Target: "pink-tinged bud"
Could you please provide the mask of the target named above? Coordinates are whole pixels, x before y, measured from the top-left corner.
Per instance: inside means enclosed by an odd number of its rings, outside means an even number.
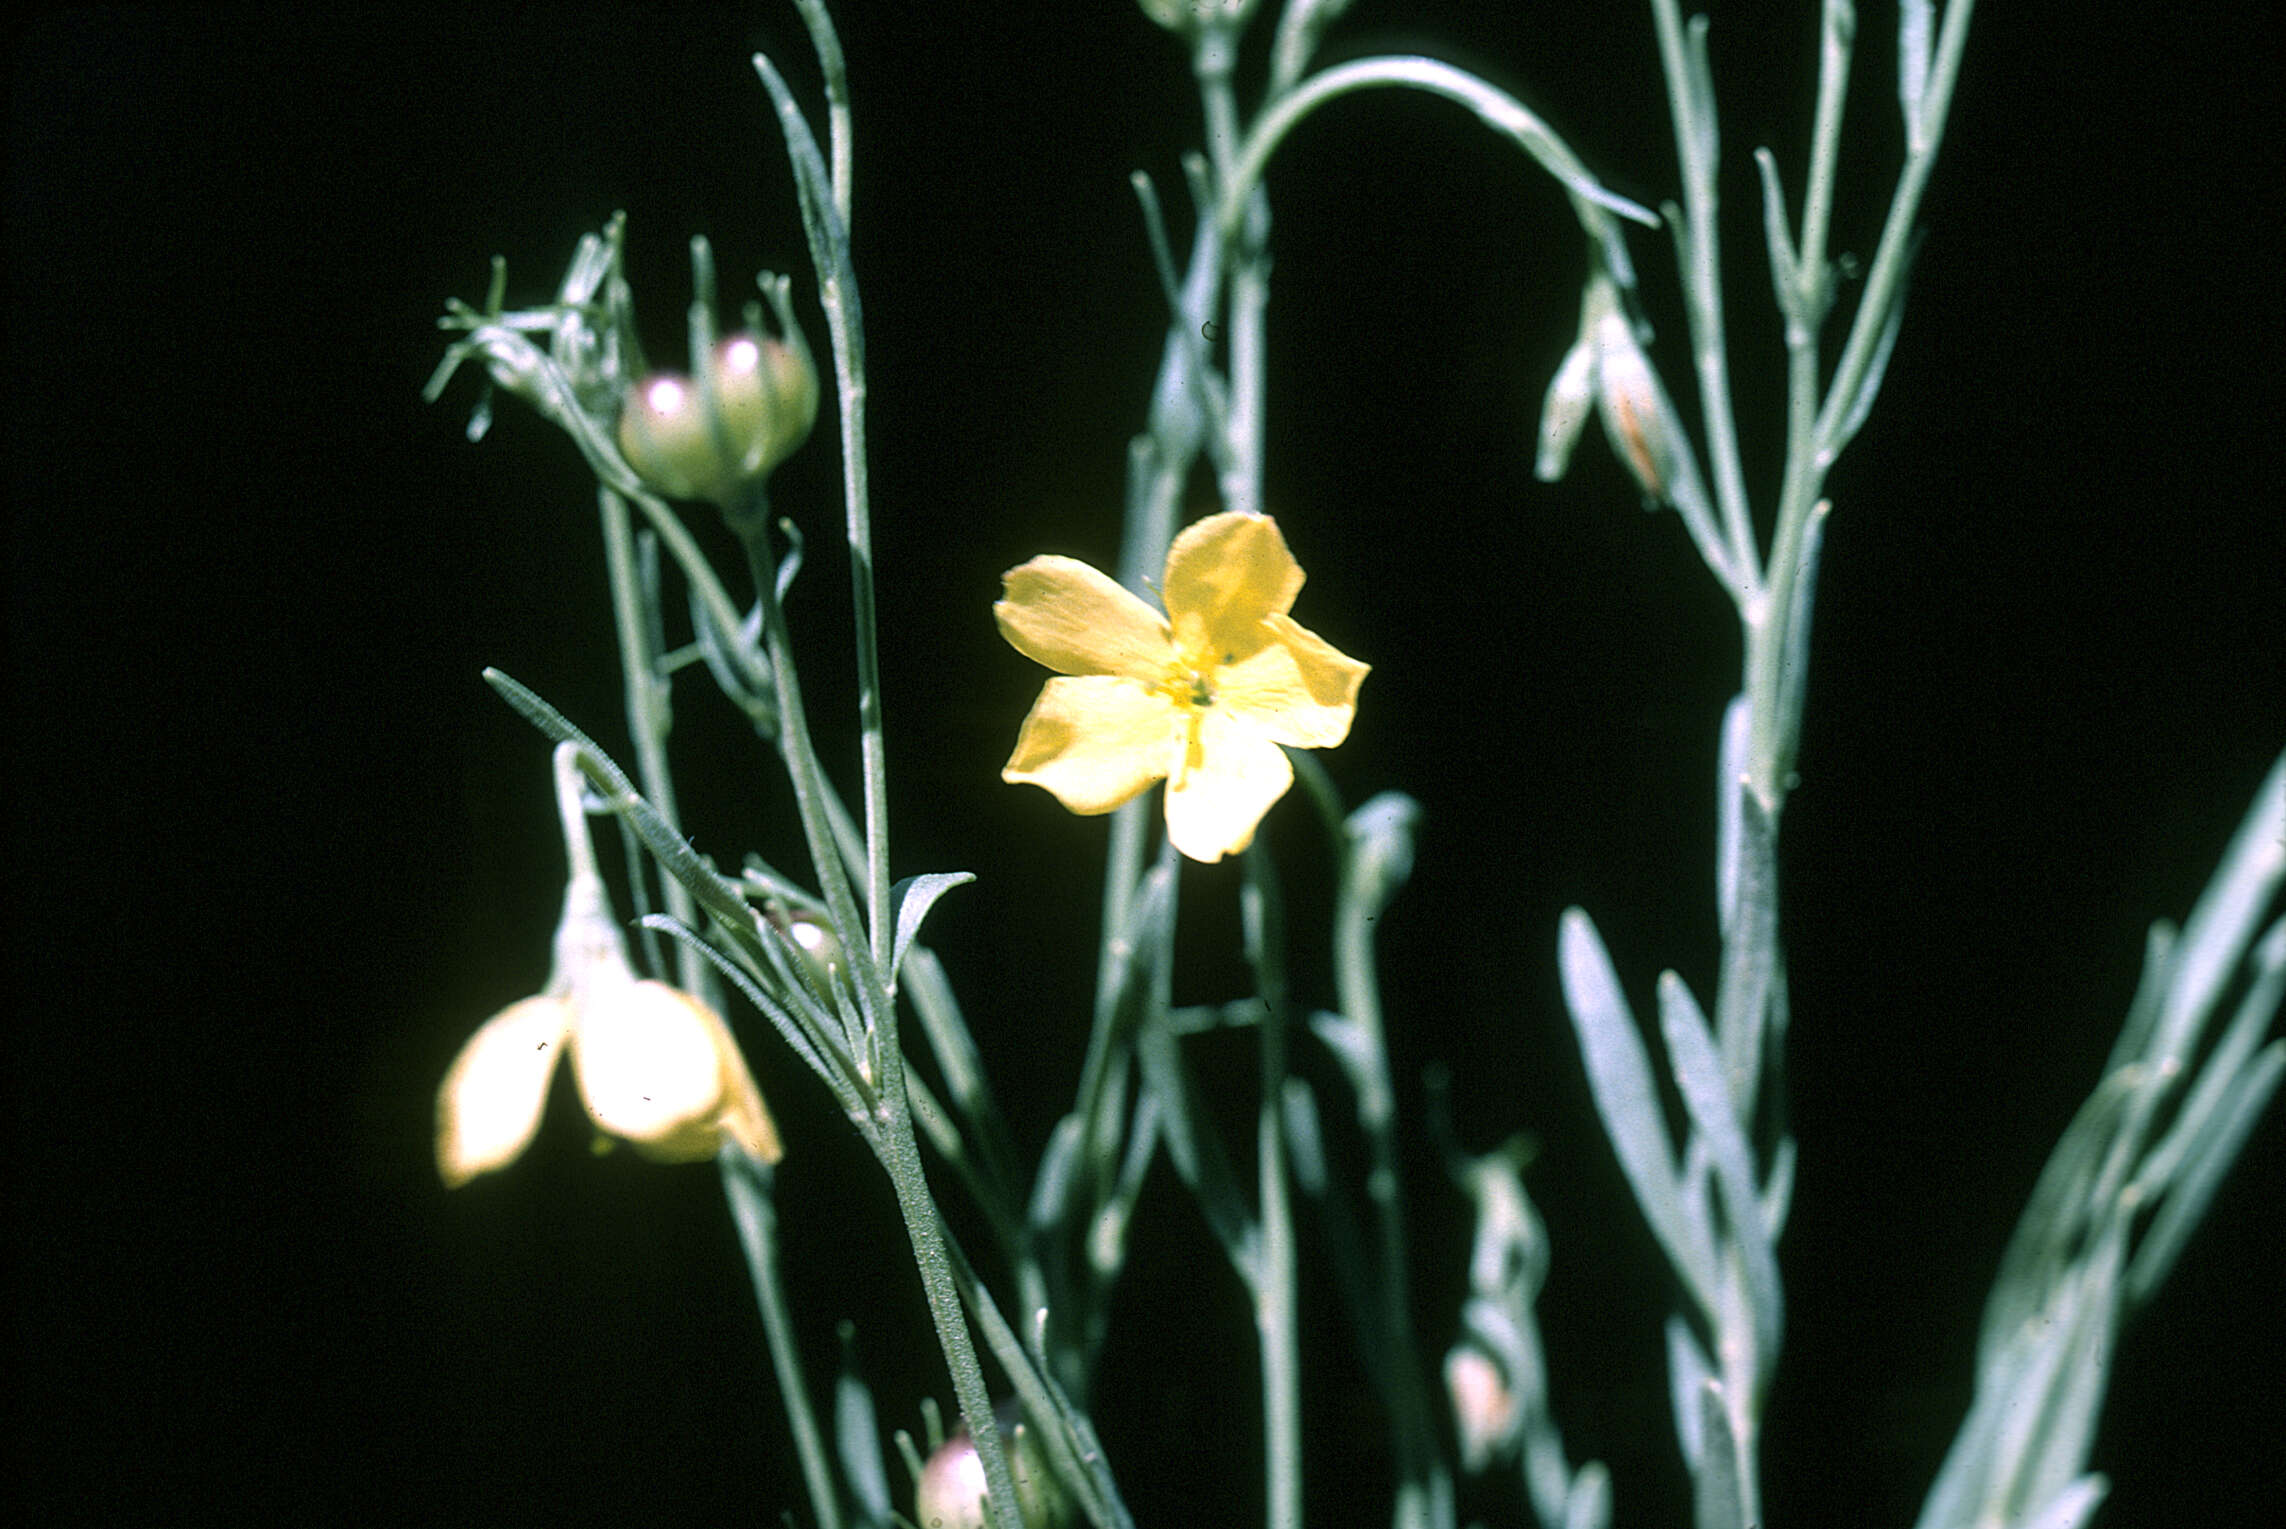
[[[1518,1440],[1521,1419],[1517,1399],[1500,1364],[1482,1348],[1466,1340],[1449,1351],[1444,1367],[1444,1376],[1457,1427],[1463,1466],[1471,1473],[1480,1472],[1513,1450]]]
[[[914,1520],[920,1529],[985,1529],[987,1494],[983,1464],[965,1428],[951,1437],[926,1461],[917,1485]],[[1016,1482],[1019,1514],[1026,1529],[1060,1529],[1072,1519],[1071,1502],[1045,1462],[1035,1431],[1010,1402],[995,1409],[1011,1471]]]

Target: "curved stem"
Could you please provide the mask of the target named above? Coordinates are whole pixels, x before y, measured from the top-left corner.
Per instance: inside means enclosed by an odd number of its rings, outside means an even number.
[[[1253,124],[1232,173],[1226,178],[1218,221],[1223,239],[1234,237],[1245,210],[1245,196],[1258,184],[1276,147],[1303,118],[1330,100],[1358,90],[1388,86],[1419,89],[1465,105],[1490,128],[1513,141],[1560,182],[1571,195],[1584,230],[1603,247],[1615,278],[1631,280],[1631,266],[1608,215],[1615,214],[1654,228],[1659,222],[1653,214],[1602,186],[1558,135],[1518,100],[1471,73],[1434,59],[1416,56],[1376,56],[1325,69],[1270,106]]]

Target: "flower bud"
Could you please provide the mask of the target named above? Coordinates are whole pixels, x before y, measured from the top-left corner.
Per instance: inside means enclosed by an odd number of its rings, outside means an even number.
[[[1472,1341],[1464,1340],[1448,1353],[1444,1366],[1444,1376],[1458,1431],[1463,1468],[1472,1473],[1481,1472],[1511,1452],[1519,1442],[1521,1419],[1518,1400],[1499,1362]]]
[[[804,961],[821,987],[830,991],[837,972],[846,962],[842,944],[830,925],[821,919],[807,915],[795,915],[786,922],[785,936],[801,953]]]
[[[987,1493],[983,1464],[965,1428],[948,1439],[925,1463],[916,1490],[914,1519],[919,1529],[987,1529]],[[1034,1430],[1011,1402],[994,1409],[1017,1488],[1019,1514],[1026,1529],[1060,1529],[1071,1517],[1070,1501],[1047,1465]]]
[[[1574,447],[1596,405],[1596,346],[1591,338],[1583,335],[1567,352],[1545,395],[1539,434],[1535,473],[1542,482],[1558,482],[1566,471]]]
[[[670,498],[708,500],[727,507],[801,445],[814,425],[818,404],[818,379],[805,350],[776,339],[741,333],[720,341],[712,354],[713,409],[706,408],[705,390],[690,377],[656,372],[638,383],[625,398],[618,430],[619,444],[629,464],[656,490]]]

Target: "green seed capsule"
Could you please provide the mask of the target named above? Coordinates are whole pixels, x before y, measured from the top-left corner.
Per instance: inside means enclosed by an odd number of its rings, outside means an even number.
[[[818,382],[807,356],[776,339],[740,334],[725,338],[713,351],[713,410],[706,409],[702,388],[690,378],[668,373],[653,373],[628,391],[617,434],[628,464],[654,489],[669,498],[707,500],[727,507],[801,445],[814,425],[818,404]]]

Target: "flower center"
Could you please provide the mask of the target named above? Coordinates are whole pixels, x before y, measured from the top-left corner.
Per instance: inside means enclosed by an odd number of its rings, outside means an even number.
[[[1156,689],[1178,707],[1187,711],[1200,710],[1212,706],[1214,698],[1210,669],[1178,660],[1170,664]]]

